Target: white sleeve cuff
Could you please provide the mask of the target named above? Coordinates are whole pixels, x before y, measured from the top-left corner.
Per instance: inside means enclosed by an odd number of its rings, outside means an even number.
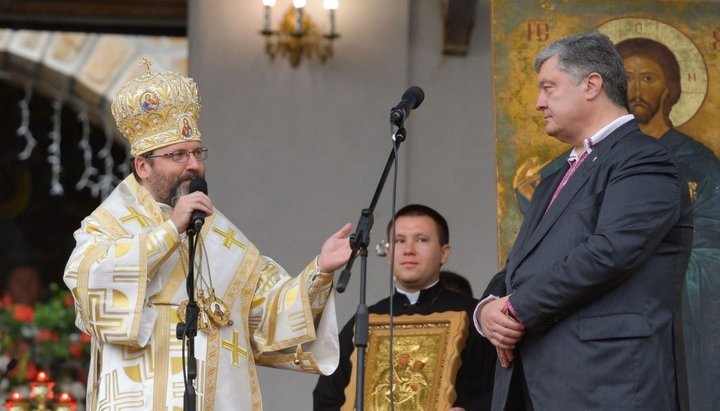
[[[499,297],[494,295],[489,295],[478,303],[474,311],[473,316],[473,321],[476,329],[481,336],[486,337],[482,330],[480,324],[478,320],[478,316],[480,311],[483,306],[492,301],[499,299]]]

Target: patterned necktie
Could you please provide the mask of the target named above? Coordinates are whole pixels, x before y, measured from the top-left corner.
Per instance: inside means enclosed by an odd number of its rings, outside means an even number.
[[[584,151],[579,158],[571,162],[570,167],[565,174],[563,178],[558,186],[554,192],[552,197],[547,207],[545,213],[549,209],[565,185],[566,185],[570,178],[579,167],[580,165],[588,155],[588,151]]]

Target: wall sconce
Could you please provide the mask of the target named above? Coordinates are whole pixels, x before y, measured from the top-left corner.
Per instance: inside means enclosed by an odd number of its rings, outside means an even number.
[[[323,63],[333,55],[333,41],[340,36],[335,29],[335,12],[338,7],[338,0],[323,0],[323,6],[329,13],[329,32],[321,35],[316,25],[304,10],[307,0],[293,0],[293,5],[286,11],[281,20],[278,31],[271,30],[271,9],[275,6],[276,0],[263,0],[264,9],[263,28],[261,32],[265,39],[265,49],[271,60],[277,55],[288,56],[291,66],[297,68],[303,55],[311,58],[315,56]]]

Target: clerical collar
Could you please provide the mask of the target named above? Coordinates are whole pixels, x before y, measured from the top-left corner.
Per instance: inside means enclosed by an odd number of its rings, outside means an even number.
[[[609,135],[621,126],[634,118],[633,114],[627,114],[619,117],[602,128],[592,136],[583,141],[584,151],[590,154],[595,147]],[[582,152],[578,153],[575,147],[571,152],[568,158],[568,162],[571,164],[575,162],[582,154]]]
[[[426,294],[430,290],[434,288],[439,282],[439,279],[437,281],[425,288],[421,290],[412,292],[406,291],[396,286],[396,291],[401,294],[405,295],[409,301],[411,305],[415,305],[418,301],[421,295]]]

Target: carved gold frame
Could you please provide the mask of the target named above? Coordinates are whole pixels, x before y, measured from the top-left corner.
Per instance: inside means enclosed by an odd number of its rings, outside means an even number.
[[[468,318],[465,312],[454,312],[450,311],[425,315],[405,315],[395,317],[393,323],[393,389],[396,411],[409,410],[445,410],[451,407],[456,398],[454,386],[456,374],[461,364],[460,353],[464,347],[468,332]],[[389,409],[389,336],[390,332],[389,315],[369,314],[369,334],[364,377],[364,410],[380,411]],[[350,382],[345,391],[346,402],[341,409],[345,411],[355,410],[356,394],[356,360],[357,354],[355,349],[351,358],[353,369]]]

